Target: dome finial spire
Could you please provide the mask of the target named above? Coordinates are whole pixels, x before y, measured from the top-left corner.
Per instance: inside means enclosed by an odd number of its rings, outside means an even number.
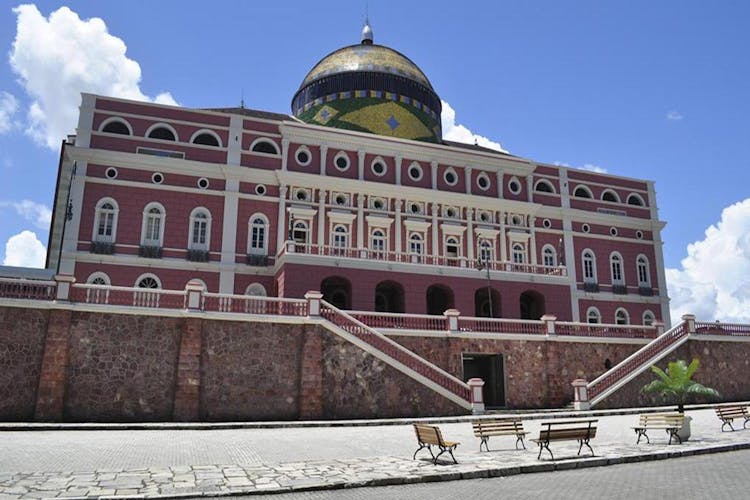
[[[366,17],[364,27],[362,28],[361,39],[361,44],[366,45],[373,45],[373,34],[372,29],[369,22],[369,13],[366,13]]]

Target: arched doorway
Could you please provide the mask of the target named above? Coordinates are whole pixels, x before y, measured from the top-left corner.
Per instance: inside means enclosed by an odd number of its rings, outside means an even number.
[[[321,282],[321,291],[323,295],[323,299],[339,309],[351,309],[351,285],[349,281],[342,277],[335,276],[333,277],[328,277]]]
[[[376,286],[375,295],[375,311],[381,312],[404,313],[404,291],[402,286],[398,283],[391,281],[383,281]]]
[[[426,306],[427,314],[434,315],[442,315],[446,310],[454,307],[454,301],[451,289],[443,285],[431,285],[426,292]]]
[[[522,293],[520,297],[520,313],[521,319],[539,320],[545,313],[545,300],[543,295],[538,292],[531,290],[529,290]]]
[[[502,317],[501,305],[501,301],[499,292],[493,288],[482,287],[476,290],[474,296],[474,304],[475,308],[474,315],[477,317],[492,317],[497,318]]]

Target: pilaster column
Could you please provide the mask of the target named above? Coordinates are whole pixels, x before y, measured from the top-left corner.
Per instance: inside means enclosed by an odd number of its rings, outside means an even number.
[[[396,185],[401,185],[402,165],[403,158],[399,155],[398,154],[395,158],[395,167]]]
[[[499,235],[500,253],[500,261],[505,262],[507,261],[507,251],[506,232],[506,228],[505,213],[500,212],[500,231]]]
[[[399,199],[394,199],[395,221],[395,225],[394,229],[395,237],[395,252],[403,252],[402,243],[402,207],[403,201]]]
[[[239,179],[227,179],[225,187],[223,216],[222,221],[221,260],[222,267],[234,267],[237,246],[236,238],[238,225]],[[234,293],[234,271],[230,270],[220,271],[219,293],[223,293],[230,294]]]
[[[320,148],[320,175],[325,177],[326,173],[326,166],[328,146],[326,145],[321,145]]]
[[[465,173],[465,185],[466,193],[470,195],[471,193],[472,195],[472,181],[471,183],[472,175],[472,168],[470,167],[465,167],[464,171]]]
[[[325,225],[326,207],[326,203],[327,191],[322,189],[319,191],[318,208],[318,215],[317,227],[318,231],[317,238],[317,244],[320,249],[325,243]]]
[[[433,161],[430,163],[431,167],[431,187],[433,190],[438,188],[437,187],[438,165],[438,161]]]
[[[286,196],[288,188],[284,185],[280,185],[279,190],[278,210],[277,219],[277,241],[276,252],[277,256],[281,252],[288,235],[288,229],[286,219]]]
[[[532,265],[536,265],[538,260],[537,257],[536,239],[536,235],[535,222],[536,218],[529,216],[530,240],[530,257]]]
[[[467,257],[470,263],[473,264],[475,257],[474,230],[474,226],[473,222],[474,218],[474,208],[466,208],[467,234]]]
[[[366,152],[362,150],[358,150],[358,179],[363,181],[364,177],[364,166],[366,154]]]
[[[439,257],[440,251],[439,239],[438,220],[438,205],[439,204],[435,203],[430,204],[432,219],[432,253],[435,258]]]
[[[503,181],[503,173],[498,171],[496,175],[497,179],[498,192],[497,195],[498,199],[503,199],[503,192],[504,188]]]
[[[365,196],[360,193],[356,194],[357,198],[357,221],[356,219],[357,227],[357,248],[361,249],[365,247],[364,242],[364,226],[365,222],[364,215],[364,208]]]
[[[282,139],[281,144],[282,142],[282,171],[286,171],[287,169],[288,157],[288,151],[290,143],[289,139]]]
[[[241,164],[242,143],[243,121],[242,117],[233,114],[230,118],[230,125],[227,148],[228,148],[227,160],[227,164],[237,166]]]
[[[529,174],[526,178],[527,190],[527,198],[529,202],[533,202],[533,176]]]

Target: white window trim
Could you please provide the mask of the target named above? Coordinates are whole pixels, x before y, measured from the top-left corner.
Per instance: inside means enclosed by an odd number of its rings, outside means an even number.
[[[114,116],[106,119],[102,121],[99,127],[98,131],[102,133],[110,133],[102,130],[109,124],[115,122],[119,122],[123,124],[128,128],[130,136],[133,136],[133,131],[132,127],[128,121],[120,117]],[[112,134],[115,135],[120,135],[118,134]]]
[[[389,169],[388,164],[381,156],[377,156],[370,162],[370,170],[372,174],[378,177],[382,177],[386,175]],[[374,165],[379,162],[383,165],[383,170],[380,174],[376,172],[374,167]]]
[[[191,211],[189,219],[189,227],[188,244],[187,248],[191,250],[196,250],[209,251],[210,249],[211,235],[211,225],[212,217],[210,211],[204,207],[196,207]],[[206,224],[206,240],[204,244],[194,243],[193,239],[194,233],[194,224],[199,213],[204,213],[206,216],[205,220]]]
[[[447,248],[449,244],[449,240],[455,240],[455,245],[457,251],[455,256],[449,256],[452,258],[461,258],[463,255],[463,240],[461,236],[456,234],[443,234],[443,254],[446,258],[449,257]]]
[[[593,195],[593,193],[589,187],[583,184],[578,184],[580,185],[576,185],[572,191],[572,195],[574,198],[581,199],[589,199],[593,200],[595,199]],[[582,197],[575,194],[579,189],[582,189],[588,193],[589,197],[587,198]]]
[[[630,193],[626,199],[626,204],[630,206],[640,207],[642,208],[646,207],[645,201],[644,200],[641,195],[640,195],[636,193]],[[629,201],[631,197],[638,199],[640,201],[640,205],[635,205],[630,203]]]
[[[650,270],[650,263],[648,258],[643,254],[639,254],[636,258],[636,273],[639,287],[651,287]],[[644,281],[641,280],[641,274],[640,269],[641,267],[640,262],[642,258],[644,262],[646,280]]]
[[[522,193],[523,189],[523,185],[517,176],[512,176],[508,181],[507,185],[509,192],[513,194],[514,195],[518,195]],[[514,190],[511,188],[511,184],[515,182],[519,187],[518,190]]]
[[[511,243],[511,263],[516,264],[524,264],[528,263],[528,246],[524,243],[516,241]],[[516,255],[521,255],[521,262],[516,261]],[[517,252],[517,247],[521,248],[521,252]]]
[[[598,283],[597,272],[597,261],[595,252],[593,250],[586,248],[581,252],[582,274],[584,283]],[[589,277],[586,276],[585,257],[586,253],[590,253],[591,255],[592,272],[593,276]]]
[[[143,273],[136,279],[133,286],[136,288],[139,288],[138,284],[144,279],[146,278],[150,278],[154,279],[158,286],[157,289],[162,289],[162,283],[158,276],[152,273]]]
[[[151,125],[147,130],[144,136],[144,138],[151,140],[155,140],[172,143],[173,142],[180,142],[179,135],[174,127],[166,123],[162,122],[158,122]],[[149,136],[150,133],[157,128],[162,128],[162,127],[167,129],[171,131],[175,137],[174,141],[165,140],[161,139],[151,138]]]
[[[251,255],[268,255],[268,243],[270,230],[269,227],[269,221],[265,214],[259,212],[252,215],[251,216],[248,221],[247,249],[247,253]],[[255,219],[260,219],[263,221],[264,235],[262,248],[256,248],[252,246],[252,242],[254,223]]]
[[[557,194],[556,190],[552,182],[549,181],[545,179],[539,179],[534,185],[534,191],[543,194]],[[538,188],[542,183],[550,188],[550,192],[543,191],[539,191]]]
[[[246,287],[244,295],[248,296],[259,297],[267,297],[268,295],[265,287],[261,283],[255,282],[250,284]]]
[[[620,307],[616,309],[615,314],[614,320],[615,324],[619,324],[618,321],[618,314],[623,313],[624,315],[625,323],[622,323],[622,325],[630,325],[630,316],[628,312],[625,308]]]
[[[604,189],[601,194],[600,199],[600,200],[605,202],[606,203],[621,203],[621,199],[618,193],[612,189]],[[612,202],[613,201],[604,200],[604,196],[608,193],[609,193],[613,195],[616,201]]]
[[[329,245],[336,248],[350,248],[350,228],[348,225],[340,223],[335,223],[331,225],[329,233],[330,234]],[[343,245],[337,244],[337,236],[343,236]],[[343,231],[339,231],[340,228]]]
[[[104,243],[115,243],[116,241],[118,218],[119,220],[119,204],[112,198],[106,197],[99,200],[96,204],[94,221],[94,225],[92,229],[92,241]],[[102,208],[101,208],[105,203],[109,203],[113,205],[112,233],[111,237],[102,236],[98,235],[98,231]]]
[[[480,172],[475,179],[476,187],[482,191],[488,191],[492,186],[492,184],[489,176],[484,172]],[[484,178],[486,181],[486,186],[482,187],[479,182],[480,178]]]
[[[93,280],[100,278],[104,280],[105,281],[105,285],[103,286],[110,286],[111,284],[111,279],[106,273],[98,271],[89,275],[86,281],[87,284],[93,284]]]
[[[409,164],[407,171],[407,175],[412,182],[417,182],[421,181],[424,177],[424,170],[419,162],[414,161]],[[419,170],[419,174],[417,178],[412,177],[411,172],[412,168],[416,168],[415,167]]]
[[[210,129],[205,129],[205,128],[197,131],[193,133],[191,137],[189,142],[194,145],[194,141],[199,135],[206,134],[210,135],[216,139],[219,145],[217,146],[208,146],[211,147],[219,147],[223,148],[223,142],[218,134],[214,131]],[[207,145],[198,144],[198,146],[205,146]]]
[[[586,323],[592,324],[601,324],[602,320],[602,317],[600,312],[597,307],[591,306],[586,310],[586,312],[585,319]],[[595,313],[597,317],[597,322],[595,323],[591,323],[589,320],[591,313]]]
[[[610,266],[611,284],[614,285],[626,285],[624,270],[624,261],[621,254],[615,251],[610,254],[609,262]],[[614,266],[615,258],[618,258],[620,275],[622,279],[616,280],[614,274]]]
[[[250,153],[276,157],[280,156],[280,150],[277,144],[272,139],[264,137],[258,137],[251,143],[248,150]],[[259,143],[267,143],[273,146],[276,152],[277,153],[269,153],[258,151],[253,151],[253,148]]]
[[[158,208],[161,213],[161,219],[159,231],[159,239],[156,246],[163,247],[164,245],[164,234],[166,223],[166,211],[163,205],[158,202],[149,202],[144,208],[142,215],[142,224],[140,244],[147,247],[146,236],[148,212],[153,208]],[[148,246],[152,246],[150,241]]]
[[[541,255],[542,259],[541,260],[544,265],[548,265],[545,262],[545,251],[549,250],[551,252],[553,263],[550,265],[554,267],[558,265],[558,259],[557,252],[554,246],[550,244],[547,244],[542,247]]]
[[[456,171],[453,167],[449,167],[444,170],[443,175],[443,180],[445,184],[452,187],[457,185],[459,180],[459,179],[458,175]],[[448,182],[447,178],[446,177],[448,173],[452,173],[454,175],[454,179],[455,179],[453,183]]]
[[[650,314],[651,320],[651,326],[656,321],[656,317],[654,313],[650,310],[645,310],[642,314],[642,324],[646,326],[646,316]]]
[[[304,167],[308,166],[312,163],[313,157],[311,150],[305,145],[300,145],[295,151],[293,156],[295,161],[299,166]],[[297,159],[300,152],[305,152],[308,156],[308,162],[301,162]]]
[[[348,154],[344,151],[340,151],[333,157],[333,165],[338,171],[343,172],[348,171],[351,166],[351,160]],[[339,167],[337,163],[338,159],[343,157],[346,161],[346,167]]]

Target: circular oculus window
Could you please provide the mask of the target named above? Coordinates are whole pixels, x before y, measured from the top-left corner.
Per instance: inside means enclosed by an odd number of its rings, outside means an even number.
[[[298,164],[302,166],[306,166],[310,164],[311,160],[311,155],[309,151],[305,148],[299,148],[296,152],[295,157]]]
[[[306,201],[307,199],[307,193],[303,190],[298,190],[295,195],[296,199],[302,201]]]
[[[420,165],[415,163],[410,166],[408,170],[408,174],[411,180],[416,181],[420,181],[423,176],[423,171]]]
[[[375,199],[372,204],[373,208],[379,210],[383,209],[383,205],[384,207],[383,201],[379,199]]]
[[[544,219],[542,223],[544,228],[551,228],[552,224],[550,220],[551,219]]]
[[[267,190],[265,186],[265,185],[260,184],[255,187],[255,193],[262,196],[266,194]]]
[[[198,187],[201,189],[207,189],[209,186],[209,180],[206,178],[200,178],[197,182]]]
[[[416,203],[412,203],[410,206],[410,211],[415,214],[420,213],[420,206]]]
[[[337,195],[335,199],[336,204],[342,206],[346,204],[346,197],[343,195]]]
[[[584,223],[581,227],[582,231],[585,233],[589,233],[590,231],[590,227],[589,225]]]
[[[105,176],[109,179],[114,179],[118,176],[118,172],[116,168],[112,167],[109,167],[105,172]]]
[[[510,192],[516,195],[520,193],[522,188],[520,182],[516,179],[515,178],[510,180],[508,184],[508,188]]]
[[[444,180],[448,185],[453,186],[457,184],[458,179],[456,173],[451,169],[445,171],[444,176]]]
[[[387,167],[385,163],[381,160],[374,160],[371,165],[371,169],[374,174],[378,176],[384,176],[387,171]]]
[[[616,227],[612,227],[611,226],[610,231],[611,236],[616,236],[618,235],[618,231]]]
[[[637,239],[643,239],[644,235],[642,231],[641,230],[637,230],[635,234]]]
[[[341,171],[346,171],[350,165],[350,161],[348,157],[345,153],[341,153],[337,155],[334,161],[334,164],[337,169]]]
[[[164,180],[164,175],[158,172],[157,172],[152,174],[152,182],[155,184],[162,184]]]
[[[485,191],[489,189],[490,185],[490,183],[489,179],[487,175],[482,173],[477,177],[476,181],[477,185],[480,189]]]

